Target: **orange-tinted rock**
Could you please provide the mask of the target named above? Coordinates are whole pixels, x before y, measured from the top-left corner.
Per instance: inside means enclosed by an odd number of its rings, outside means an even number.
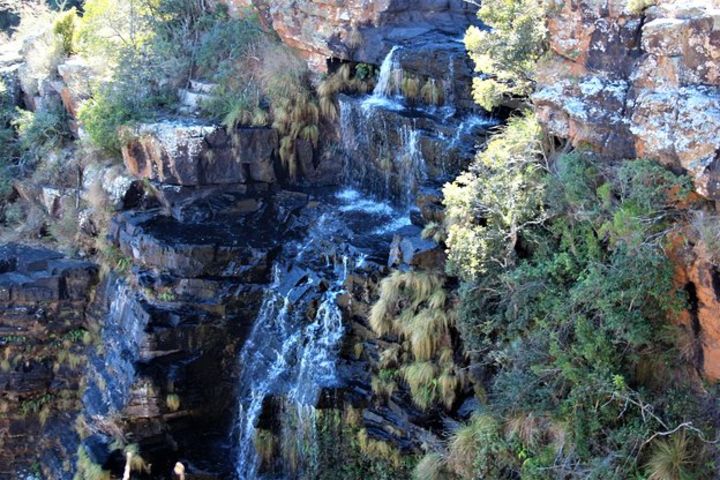
[[[693,233],[686,229],[671,238],[669,257],[674,265],[674,283],[677,288],[685,290],[688,295],[689,308],[681,312],[675,320],[684,331],[683,335],[690,340],[682,349],[688,358],[696,363],[697,367],[708,380],[715,381],[720,380],[720,271],[711,257],[706,245],[696,239]]]
[[[381,0],[374,1],[358,0],[222,0],[232,12],[237,12],[252,3],[266,24],[276,31],[284,43],[297,50],[316,72],[326,72],[328,59],[335,58],[378,64],[390,48],[402,38],[413,38],[432,31],[455,32],[459,38],[468,25],[475,20],[476,6],[461,0],[415,0],[411,1]]]

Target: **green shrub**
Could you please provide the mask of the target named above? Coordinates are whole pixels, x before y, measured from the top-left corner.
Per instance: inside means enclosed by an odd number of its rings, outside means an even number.
[[[71,138],[67,113],[60,104],[54,104],[45,109],[34,112],[19,109],[16,117],[12,122],[16,129],[19,148],[24,152],[25,160],[33,164],[37,162],[50,151],[60,147]]]
[[[139,118],[138,112],[134,111],[126,101],[126,97],[112,91],[111,87],[102,87],[91,99],[83,103],[78,112],[78,117],[93,144],[108,153],[115,154],[120,152],[121,144],[119,129],[128,123]]]
[[[76,51],[74,43],[75,30],[78,20],[77,12],[75,7],[69,8],[69,10],[59,13],[53,24],[53,33],[60,37],[63,51],[66,55],[70,55]]]
[[[490,271],[508,267],[515,263],[515,250],[522,230],[543,216],[544,198],[543,168],[539,160],[542,146],[540,126],[532,114],[511,119],[506,127],[489,142],[485,150],[478,153],[470,170],[457,178],[453,183],[446,185],[443,192],[447,219],[447,236],[446,243],[449,248],[449,271],[466,279],[473,279]]]
[[[512,95],[525,96],[531,92],[534,84],[534,71],[537,62],[546,50],[546,36],[544,3],[540,0],[484,0],[477,16],[491,29],[485,31],[473,26],[468,29],[465,39],[466,46],[476,65],[476,70],[483,73],[484,77],[475,79],[473,86],[474,96],[477,103],[487,110],[491,110],[501,103],[504,96]]]
[[[575,153],[559,157],[546,169],[542,157],[532,156],[537,168],[505,169],[512,175],[475,166],[452,187],[460,190],[450,197],[449,219],[457,229],[472,229],[482,248],[469,249],[450,227],[450,259],[463,258],[451,267],[486,264],[486,258],[502,258],[501,262],[489,262],[484,275],[464,275],[458,324],[466,347],[485,368],[495,371],[485,412],[495,418],[517,418],[518,409],[522,410],[521,418],[553,418],[554,422],[509,429],[536,433],[515,434],[508,440],[496,440],[477,452],[474,462],[460,461],[461,471],[471,464],[475,474],[491,475],[480,465],[505,465],[496,478],[512,478],[522,472],[523,478],[546,478],[542,473],[558,463],[575,466],[556,472],[559,476],[590,478],[630,478],[642,469],[637,448],[657,431],[693,418],[698,428],[709,429],[709,419],[702,409],[703,397],[688,394],[691,380],[679,383],[671,368],[685,368],[661,332],[671,316],[683,306],[683,297],[673,282],[673,268],[663,250],[669,226],[683,218],[683,212],[674,205],[690,192],[688,177],[676,175],[652,161],[623,161],[601,171],[589,154]],[[514,189],[520,185],[531,188],[536,196],[530,204],[515,200]],[[664,367],[653,372],[655,381],[640,373],[650,360]],[[561,437],[570,450],[560,452],[552,439]],[[679,395],[687,399],[681,413],[673,405]],[[506,261],[508,238],[513,242],[512,261]],[[524,218],[517,229],[507,219]],[[700,465],[697,451],[693,451],[692,466]],[[503,252],[503,256],[487,256],[489,252]],[[505,160],[511,153],[493,156]],[[501,205],[500,193],[505,193],[505,204]],[[489,160],[480,155],[483,166]]]
[[[86,0],[83,6],[83,17],[74,26],[73,44],[78,51],[89,57],[97,58],[99,62],[112,67],[122,53],[127,50],[137,51],[153,35],[148,23],[152,17],[150,0]]]

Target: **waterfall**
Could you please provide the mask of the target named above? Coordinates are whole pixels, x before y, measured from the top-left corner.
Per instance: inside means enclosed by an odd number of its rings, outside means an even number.
[[[322,389],[337,386],[336,369],[337,350],[344,334],[343,315],[336,298],[344,291],[347,276],[364,265],[365,254],[346,244],[356,234],[350,220],[359,214],[364,215],[357,229],[379,219],[386,223],[397,220],[397,213],[389,206],[369,201],[361,212],[348,208],[359,198],[351,193],[342,192],[333,198],[337,203],[322,214],[303,240],[286,244],[286,252],[274,265],[272,283],[267,289],[253,328],[239,355],[241,373],[238,410],[233,434],[236,444],[236,474],[239,479],[248,480],[262,478],[262,463],[254,443],[256,432],[268,399],[281,400],[280,425],[272,426],[276,431],[279,426],[282,451],[295,458],[301,457],[297,465],[276,465],[275,478],[297,478],[301,473],[310,478],[315,459],[311,447],[315,442],[315,407]],[[315,311],[309,319],[307,311]]]
[[[378,76],[378,80],[373,92],[372,96],[376,98],[392,96],[392,87],[399,85],[397,74],[398,71],[402,72],[399,63],[395,57],[395,53],[401,48],[398,46],[393,46],[382,62]]]

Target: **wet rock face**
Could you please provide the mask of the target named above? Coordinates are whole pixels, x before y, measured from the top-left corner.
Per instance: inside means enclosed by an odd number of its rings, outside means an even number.
[[[374,107],[366,97],[352,97],[340,95],[340,111],[341,136],[347,159],[345,167],[345,182],[359,186],[383,198],[390,198],[401,204],[409,205],[422,185],[438,186],[452,179],[473,157],[476,144],[482,143],[489,127],[495,124],[493,120],[472,114],[462,118],[443,118],[441,111],[426,111],[408,108],[391,100],[392,108]]]
[[[189,120],[167,121],[151,124],[143,124],[126,133],[129,138],[122,150],[125,164],[132,175],[160,182],[167,185],[188,186],[201,186],[239,184],[254,182],[273,183],[276,179],[273,163],[278,141],[276,132],[268,128],[240,128],[228,135],[222,126],[199,124]]]
[[[720,126],[720,31],[717,27],[717,3],[702,2],[689,6],[683,2],[664,2],[659,6],[646,9],[644,18],[626,12],[624,1],[585,0],[566,2],[552,14],[548,23],[551,49],[554,55],[540,70],[537,93],[533,97],[539,117],[551,133],[570,140],[575,146],[585,146],[610,157],[621,158],[647,157],[687,170],[694,179],[698,192],[711,199],[720,199],[720,179],[717,167],[720,140],[716,134]]]
[[[17,471],[38,461],[47,478],[61,478],[64,460],[72,458],[78,441],[77,434],[66,425],[72,425],[80,407],[79,399],[80,381],[86,358],[88,322],[85,311],[98,275],[98,270],[94,265],[87,262],[64,259],[62,255],[49,250],[10,244],[0,247],[0,381],[0,469],[0,478],[13,478]]]
[[[114,436],[101,428],[109,422],[131,442],[138,444],[144,458],[153,464],[153,474],[161,476],[171,471],[176,461],[181,460],[193,472],[203,471],[221,478],[230,478],[233,464],[228,437],[237,406],[238,353],[249,333],[262,302],[264,290],[271,279],[271,266],[282,245],[304,231],[314,219],[306,194],[283,191],[271,193],[240,189],[210,190],[197,197],[185,187],[172,199],[173,209],[129,210],[116,215],[110,229],[109,238],[130,270],[122,280],[111,280],[94,306],[93,314],[102,325],[104,352],[91,356],[87,375],[87,385],[83,398],[85,419],[100,432],[103,447],[93,445],[94,437],[85,438],[83,445],[86,450],[98,450],[98,459],[111,458],[119,453],[108,450]]]

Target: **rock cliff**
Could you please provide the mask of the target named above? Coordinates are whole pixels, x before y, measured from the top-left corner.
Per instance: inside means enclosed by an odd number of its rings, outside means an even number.
[[[716,134],[720,124],[720,78],[717,61],[720,56],[720,30],[718,26],[718,4],[709,1],[693,2],[663,2],[646,10],[642,16],[629,12],[625,0],[576,0],[558,3],[548,19],[551,58],[540,68],[537,91],[532,98],[541,119],[551,133],[570,140],[574,146],[585,147],[611,158],[650,158],[690,172],[698,192],[712,199],[720,198],[717,165],[720,142]]]
[[[88,262],[66,259],[61,255],[49,250],[10,244],[0,248],[0,412],[0,478],[17,478],[12,475],[22,471],[28,474],[42,470],[49,478],[56,478],[73,469],[70,460],[80,439],[73,427],[81,408],[80,395],[87,356],[96,345],[98,329],[86,313],[98,276],[98,267]],[[44,451],[43,464],[37,463],[38,453]]]

